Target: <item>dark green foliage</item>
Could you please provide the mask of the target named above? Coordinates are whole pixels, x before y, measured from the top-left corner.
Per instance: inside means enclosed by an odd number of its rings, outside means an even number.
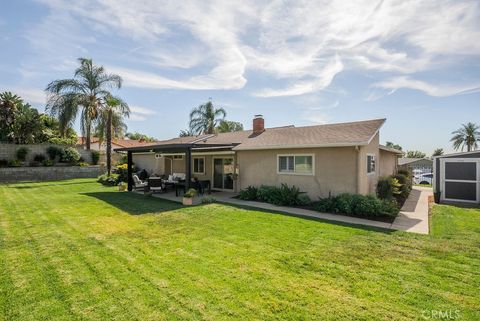
[[[398,214],[399,210],[394,201],[382,200],[371,195],[366,196],[354,194],[342,194],[337,196],[321,199],[314,203],[314,209],[320,212],[338,213],[360,217],[394,217]]]
[[[257,193],[258,189],[256,187],[252,186],[248,186],[248,187],[240,191],[239,196],[240,199],[245,200],[256,200],[257,198]]]
[[[44,161],[46,159],[45,155],[41,154],[36,154],[33,159],[36,162],[40,162],[40,163]]]
[[[81,157],[79,152],[74,148],[72,147],[67,147],[69,148],[64,149],[61,156],[61,162],[73,164],[78,162],[80,158]]]
[[[269,203],[276,205],[287,206],[300,206],[308,205],[310,201],[309,197],[302,192],[295,186],[290,187],[286,184],[282,184],[280,187],[263,185],[258,188],[250,186],[240,192],[239,198],[245,200],[256,200]]]
[[[91,153],[92,165],[97,165],[100,157],[100,153],[98,151],[92,150]]]
[[[11,167],[20,167],[21,165],[20,161],[16,159],[14,160],[12,160],[8,161],[8,166]]]
[[[398,180],[399,184],[401,184],[402,185],[400,189],[400,196],[405,199],[407,198],[411,191],[412,187],[412,182],[411,178],[403,174],[395,174],[397,175],[392,175],[392,177]]]
[[[42,163],[42,165],[47,167],[52,166],[53,166],[53,161],[49,159],[45,159]]]
[[[398,170],[397,173],[400,174],[405,175],[407,177],[411,177],[411,173],[407,170]]]
[[[216,203],[216,199],[214,197],[210,196],[204,196],[206,197],[202,197],[201,202],[203,204],[207,204]]]
[[[16,159],[20,161],[25,161],[26,159],[26,157],[29,151],[29,149],[25,147],[21,147],[17,149],[15,155],[16,155]]]
[[[377,196],[381,199],[391,199],[393,196],[393,191],[392,178],[390,177],[382,177],[378,179],[376,191]]]
[[[101,183],[102,185],[109,186],[115,186],[119,183],[118,178],[118,174],[111,174],[111,176],[106,175],[108,174],[102,174],[104,175],[100,175],[97,179],[97,182]]]
[[[128,174],[128,168],[127,164],[117,165],[113,170],[113,172],[118,175],[118,182],[127,182]],[[136,167],[132,166],[132,170],[134,173],[135,168]]]
[[[55,161],[55,160],[57,157],[57,155],[59,159],[63,153],[63,149],[60,148],[55,146],[49,146],[46,150],[46,152],[48,156],[51,161]]]

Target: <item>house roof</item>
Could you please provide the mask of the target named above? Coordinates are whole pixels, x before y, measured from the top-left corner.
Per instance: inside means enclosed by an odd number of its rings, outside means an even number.
[[[385,121],[385,119],[370,120],[344,123],[297,127],[291,126],[267,128],[261,134],[254,134],[252,130],[205,135],[181,137],[166,140],[144,145],[144,147],[151,147],[152,149],[176,145],[191,145],[196,147],[207,146],[220,146],[231,145],[233,150],[277,149],[282,148],[300,148],[323,147],[332,147],[366,145],[371,141]],[[128,150],[128,148],[122,148],[121,150]]]
[[[390,152],[397,154],[402,155],[405,153],[401,150],[385,146],[380,144],[379,147],[379,149],[389,152]]]
[[[116,139],[112,139],[112,145],[114,145],[123,148],[129,148],[134,147],[145,146],[156,142],[148,142],[141,140],[120,139],[114,138]],[[82,145],[86,144],[86,138],[82,136],[79,136],[77,140],[77,145]],[[90,139],[91,144],[95,143],[99,143],[99,138],[97,137],[91,137],[91,141]]]
[[[413,163],[419,161],[425,161],[434,162],[430,159],[426,158],[399,158],[398,161],[398,165],[404,165]]]

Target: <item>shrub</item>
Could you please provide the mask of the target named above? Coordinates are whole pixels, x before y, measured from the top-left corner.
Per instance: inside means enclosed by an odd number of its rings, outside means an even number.
[[[77,164],[81,167],[85,167],[90,166],[90,164],[86,162],[80,162]]]
[[[46,150],[46,152],[49,158],[53,163],[57,157],[61,157],[62,153],[62,149],[58,147],[54,146],[49,146]]]
[[[128,156],[127,155],[123,155],[120,159],[116,164],[117,165],[127,164],[128,160]]]
[[[43,161],[42,164],[42,165],[46,167],[53,166],[53,161],[49,159],[47,159]]]
[[[8,166],[8,160],[4,159],[0,159],[0,167],[4,167]]]
[[[16,159],[14,160],[12,160],[8,161],[8,166],[11,167],[20,167],[21,165],[20,161]]]
[[[97,165],[100,158],[100,153],[98,151],[92,150],[91,153],[92,164],[95,165]]]
[[[45,155],[41,154],[37,154],[35,155],[33,160],[36,162],[42,163],[40,162],[42,162],[46,159]]]
[[[256,200],[269,203],[276,205],[291,206],[307,205],[311,203],[309,197],[302,192],[295,186],[290,187],[286,184],[282,184],[281,187],[269,186],[263,185],[258,188],[250,186],[245,189],[240,191],[239,198],[245,200]]]
[[[214,197],[210,196],[204,196],[206,197],[202,197],[201,202],[202,204],[206,204],[215,203],[216,201],[216,199]]]
[[[75,148],[71,147],[67,147],[67,148],[63,150],[63,152],[61,156],[61,161],[66,163],[70,163],[72,164],[78,162],[81,156],[80,155],[80,154]]]
[[[257,193],[258,189],[256,187],[252,186],[248,186],[248,187],[240,191],[239,196],[240,199],[245,200],[256,200],[257,198]]]
[[[411,177],[411,172],[407,170],[403,170],[401,169],[397,171],[397,173],[403,175],[407,177]]]
[[[391,176],[387,176],[389,177],[384,177],[380,178],[377,184],[376,193],[377,195],[380,199],[389,200],[393,199],[394,195],[396,197],[402,193],[402,189],[403,185],[401,184],[400,183],[398,179]]]
[[[197,194],[197,190],[193,188],[190,188],[184,195],[185,198],[192,198],[196,196]]]
[[[113,170],[114,173],[118,174],[118,178],[119,182],[127,182],[128,176],[128,166],[127,164],[123,164],[115,167]],[[132,169],[132,173],[134,171],[133,167]]]
[[[359,217],[395,217],[399,211],[395,201],[387,200],[383,200],[371,195],[367,196],[352,194],[342,194],[337,196],[321,199],[313,205],[314,209],[321,212],[337,213],[356,216]]]
[[[114,186],[118,184],[118,175],[114,174],[113,173],[110,177],[106,174],[102,174],[104,175],[100,175],[97,179],[97,182],[101,183],[102,185],[109,186]]]
[[[29,149],[25,147],[21,147],[16,150],[16,159],[20,161],[25,161],[26,159],[26,157],[29,151]]]
[[[395,174],[397,175],[392,175],[392,178],[394,178],[398,180],[398,183],[402,185],[400,188],[400,192],[399,196],[405,199],[408,197],[412,188],[412,183],[411,179],[407,176],[402,174]]]

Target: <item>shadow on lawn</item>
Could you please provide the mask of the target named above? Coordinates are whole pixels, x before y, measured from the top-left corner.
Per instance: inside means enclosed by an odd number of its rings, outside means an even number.
[[[78,185],[93,184],[97,184],[97,182],[96,181],[88,182],[83,181],[81,182],[65,182],[68,180],[62,181],[64,180],[57,180],[55,181],[24,181],[7,184],[8,188],[21,189],[32,189],[46,187],[54,186],[69,185]],[[11,185],[16,185],[19,184],[31,184],[33,185],[19,186],[13,186]],[[42,184],[44,183],[50,183],[48,184]]]
[[[228,206],[246,210],[263,212],[271,214],[288,216],[295,217],[307,220],[325,223],[340,226],[360,229],[368,231],[381,232],[379,233],[390,234],[397,231],[378,227],[362,225],[330,220],[297,214],[290,213],[277,210],[271,210],[258,208],[253,206],[233,204],[231,203],[226,203],[218,202],[221,204]]]
[[[159,213],[179,209],[183,207],[181,204],[152,197],[147,197],[135,193],[119,192],[93,192],[89,193],[82,193],[82,195],[95,198],[111,205],[131,215],[138,215],[150,213]]]

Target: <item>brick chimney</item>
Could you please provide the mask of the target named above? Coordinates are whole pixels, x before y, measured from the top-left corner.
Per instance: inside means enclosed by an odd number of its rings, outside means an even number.
[[[255,115],[253,121],[253,134],[257,135],[260,134],[265,131],[264,124],[264,120],[263,115]]]

